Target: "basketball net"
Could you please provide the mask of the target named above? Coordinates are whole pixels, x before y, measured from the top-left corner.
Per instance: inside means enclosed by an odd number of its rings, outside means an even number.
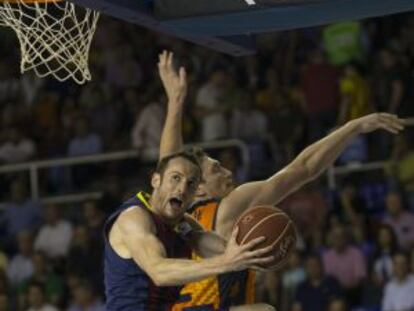
[[[29,70],[34,70],[39,77],[45,77],[50,75],[62,82],[71,78],[80,85],[92,79],[88,65],[89,51],[99,16],[99,12],[76,6],[70,2],[59,0],[0,0],[0,26],[8,26],[14,30],[20,43],[21,57],[20,69],[22,73]]]

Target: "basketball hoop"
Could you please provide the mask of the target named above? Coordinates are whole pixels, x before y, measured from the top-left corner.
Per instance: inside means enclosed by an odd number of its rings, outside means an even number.
[[[7,26],[14,30],[20,43],[21,57],[21,73],[33,69],[40,78],[51,75],[61,82],[71,78],[80,85],[92,79],[88,66],[89,50],[99,16],[99,12],[76,6],[69,2],[61,0],[0,0],[0,26]]]

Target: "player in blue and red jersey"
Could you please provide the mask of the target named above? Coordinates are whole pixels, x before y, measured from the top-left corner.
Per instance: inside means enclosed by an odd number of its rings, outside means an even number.
[[[273,260],[272,256],[267,255],[272,249],[268,247],[253,251],[250,250],[262,242],[264,238],[259,238],[243,246],[238,246],[235,240],[237,228],[227,243],[224,239],[210,232],[205,233],[195,220],[185,214],[201,179],[201,170],[193,154],[186,152],[182,152],[163,157],[151,179],[153,190],[151,196],[141,192],[120,206],[108,219],[104,227],[105,243],[105,285],[108,311],[164,311],[171,310],[172,306],[178,299],[181,285],[215,275],[223,273],[242,270]],[[195,251],[199,256],[207,258],[202,260],[190,260],[191,250]]]

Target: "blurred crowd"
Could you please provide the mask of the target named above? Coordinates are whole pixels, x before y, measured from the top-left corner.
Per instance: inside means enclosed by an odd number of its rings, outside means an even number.
[[[189,88],[183,129],[186,142],[205,142],[233,138],[243,140],[250,149],[251,168],[248,172],[241,169],[239,153],[232,149],[219,150],[215,155],[234,172],[238,182],[267,177],[291,161],[301,149],[348,121],[375,111],[388,111],[404,117],[413,116],[414,56],[414,14],[400,15],[258,36],[258,55],[239,58],[230,57],[106,17],[101,20],[91,49],[90,62],[93,80],[84,86],[37,78],[31,74],[20,75],[18,42],[11,31],[0,28],[0,161],[3,166],[34,160],[91,155],[114,150],[157,148],[159,144],[165,112],[165,96],[157,75],[157,55],[164,48],[174,51],[177,65],[187,67]],[[346,311],[352,309],[396,311],[414,310],[414,165],[413,132],[409,129],[399,137],[376,133],[356,139],[337,161],[342,165],[380,160],[389,161],[384,170],[354,174],[338,179],[338,191],[329,191],[322,180],[307,187],[290,197],[280,206],[294,218],[301,237],[297,250],[284,271],[259,276],[257,290],[259,300],[271,302],[281,311]],[[41,194],[45,196],[88,189],[105,189],[102,199],[73,204],[45,204],[29,199],[27,175],[8,173],[0,176],[0,195],[3,202],[0,218],[0,311],[51,310],[90,311],[104,310],[102,275],[102,226],[106,215],[118,205],[127,194],[145,184],[150,170],[134,159],[134,163],[79,166],[68,171],[58,167],[42,171]]]

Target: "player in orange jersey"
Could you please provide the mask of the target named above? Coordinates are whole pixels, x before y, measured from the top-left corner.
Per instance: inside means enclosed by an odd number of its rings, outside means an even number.
[[[318,177],[326,168],[332,164],[335,160],[356,136],[380,129],[396,134],[404,128],[404,121],[394,115],[385,113],[375,113],[349,122],[324,138],[308,147],[303,151],[286,167],[269,178],[265,180],[246,183],[236,188],[233,182],[232,173],[202,151],[198,152],[202,169],[203,180],[200,184],[196,194],[196,200],[189,212],[208,230],[213,230],[226,238],[230,236],[235,222],[248,208],[258,205],[275,205],[306,183]],[[253,304],[253,292],[254,276],[246,271],[245,272],[214,277],[199,282],[188,284],[181,290],[181,301],[172,309],[176,311],[183,310],[238,310],[272,310],[271,306],[260,304]],[[182,120],[183,106],[187,91],[186,71],[182,66],[177,73],[173,65],[173,54],[165,51],[159,55],[159,73],[168,97],[168,110],[160,145],[160,158],[183,149],[182,128]],[[251,304],[246,306],[240,306],[244,304]]]

